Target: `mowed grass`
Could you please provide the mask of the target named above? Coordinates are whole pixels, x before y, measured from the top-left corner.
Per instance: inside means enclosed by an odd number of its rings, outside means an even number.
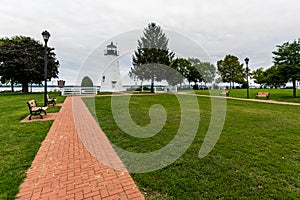
[[[289,102],[293,102],[300,103],[300,91],[298,88],[296,91],[297,98],[292,97],[293,95],[293,90],[291,89],[254,89],[250,88],[249,91],[249,98],[251,98],[255,99],[256,97],[257,92],[270,92],[270,98],[271,100]],[[229,96],[232,97],[243,98],[247,98],[247,90],[245,89],[229,89],[230,93]],[[197,90],[194,92],[198,94],[209,95],[219,95],[220,91],[221,90]],[[261,98],[264,99],[266,98]]]
[[[225,124],[221,135],[213,150],[203,159],[198,158],[198,154],[209,126],[211,114],[211,103],[210,98],[198,97],[201,117],[198,132],[192,144],[184,154],[172,164],[154,172],[131,174],[142,192],[146,192],[146,199],[297,199],[300,195],[300,107],[296,106],[279,105],[231,100],[227,100],[227,114]],[[162,130],[155,136],[143,139],[130,136],[119,129],[114,120],[111,109],[111,97],[96,97],[95,102],[96,112],[100,125],[112,143],[126,150],[134,152],[151,152],[159,149],[168,144],[176,134],[180,124],[180,105],[175,96],[171,95],[148,95],[146,96],[132,96],[130,102],[130,113],[133,120],[138,124],[144,126],[151,121],[147,112],[151,105],[160,104],[166,109],[168,116],[166,124]],[[88,103],[93,99],[84,99]]]
[[[0,96],[0,172],[0,199],[14,199],[19,189],[19,187],[26,175],[25,173],[30,166],[40,146],[51,126],[53,121],[42,121],[26,123],[19,122],[29,114],[29,110],[26,102],[30,100],[34,99],[41,105],[43,105],[43,93],[28,94],[12,93],[2,93]],[[50,97],[56,97],[59,104],[64,101],[64,97],[60,97],[57,93],[49,93]],[[56,106],[54,107],[50,106],[46,112],[59,112],[60,107]]]

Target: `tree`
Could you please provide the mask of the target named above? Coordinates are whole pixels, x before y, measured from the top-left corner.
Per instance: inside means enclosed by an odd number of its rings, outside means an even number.
[[[205,82],[205,87],[207,83],[212,83],[214,80],[216,72],[216,67],[212,64],[208,62],[201,62],[199,66],[198,70],[200,73],[202,77],[204,84]]]
[[[186,77],[189,83],[192,82],[194,82],[194,89],[198,89],[197,84],[199,82],[203,81],[203,79],[201,75],[199,70],[201,62],[198,58],[189,58],[188,60],[190,63],[190,67],[189,65],[187,69],[187,73]]]
[[[268,68],[265,73],[266,75],[266,85],[270,86],[271,87],[278,88],[285,85],[286,81],[281,75],[281,74],[280,70],[278,66],[273,66],[269,68]]]
[[[187,59],[183,58],[177,58],[171,62],[170,66],[170,70],[168,70],[166,78],[167,82],[171,85],[175,85],[183,83],[185,78],[186,78],[188,71],[188,69],[191,65],[189,61]]]
[[[287,82],[288,81],[292,81],[293,87],[293,97],[296,97],[296,81],[300,79],[300,39],[298,39],[291,43],[287,42],[281,45],[278,45],[276,51],[272,52],[274,54],[273,59],[274,64],[278,67],[279,73],[283,79]]]
[[[134,53],[132,60],[133,62],[133,66],[129,75],[132,78],[137,78],[141,80],[151,80],[151,92],[154,93],[154,81],[161,81],[166,79],[166,67],[164,66],[169,66],[174,56],[174,53],[169,51],[168,46],[168,40],[167,36],[163,32],[160,26],[159,26],[154,23],[149,23],[147,27],[143,30],[143,36],[138,40],[138,44],[137,49]]]
[[[93,83],[91,79],[87,76],[86,76],[82,79],[81,86],[82,87],[93,87]]]
[[[243,68],[243,64],[241,64],[240,65],[239,60],[236,56],[230,55],[226,55],[224,59],[225,60],[219,60],[217,63],[217,67],[220,75],[223,82],[229,82],[230,84],[230,89],[232,85],[232,84],[236,83],[243,84],[245,81],[245,69]]]
[[[45,49],[43,45],[37,41],[29,37],[20,36],[16,36],[10,39],[6,39],[0,46],[0,74],[2,83],[9,81],[13,84],[14,83],[18,83],[22,84],[22,92],[28,92],[28,84],[30,83],[41,84],[44,79],[44,57]],[[53,52],[54,48],[47,47],[47,52],[48,58],[47,79],[50,80],[53,78],[57,78],[59,62],[56,58],[56,54]]]
[[[2,68],[4,63],[2,63],[4,62],[0,60],[0,77],[1,75],[0,80],[3,85],[5,83],[6,84],[10,82],[11,87],[11,91],[14,92],[14,81],[15,80],[6,78],[6,75],[2,73],[3,69]],[[0,38],[0,46],[1,46],[5,43],[9,41],[9,38]]]
[[[258,84],[260,84],[261,89],[267,82],[267,74],[262,67],[260,68],[259,68],[255,70],[253,70],[251,74],[253,78],[255,83]]]

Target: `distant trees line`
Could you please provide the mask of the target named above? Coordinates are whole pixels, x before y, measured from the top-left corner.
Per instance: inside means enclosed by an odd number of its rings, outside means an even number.
[[[195,87],[200,82],[204,82],[205,84],[214,82],[218,83],[222,82],[229,83],[231,89],[235,83],[241,84],[245,87],[247,87],[246,78],[246,69],[236,56],[232,55],[226,55],[224,59],[217,62],[217,68],[211,63],[202,61],[198,58],[175,58],[175,53],[170,51],[168,48],[168,39],[159,26],[154,23],[149,23],[147,27],[144,29],[142,37],[138,41],[137,49],[134,53],[132,60],[133,66],[129,72],[129,76],[134,79],[138,79],[142,81],[149,80],[151,81],[151,91],[153,92],[154,81],[159,81],[166,80],[171,85],[175,85],[182,84],[185,80],[192,84],[193,82]],[[278,45],[276,51],[273,52],[273,60],[274,66],[267,69],[260,68],[256,70],[250,71],[248,73],[254,80],[254,82],[260,84],[261,87],[268,86],[277,88],[286,84],[287,82],[292,81],[293,85],[293,96],[296,97],[296,81],[300,81],[300,40],[296,40],[291,43],[287,42],[282,45]],[[219,78],[215,78],[217,74]]]

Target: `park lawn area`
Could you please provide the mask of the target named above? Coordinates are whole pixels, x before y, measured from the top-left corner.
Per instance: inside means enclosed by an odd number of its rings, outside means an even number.
[[[206,133],[208,129],[211,115],[211,99],[197,96],[201,115],[198,132],[192,144],[182,156],[172,164],[154,172],[131,174],[142,192],[146,192],[146,199],[297,199],[300,195],[300,106],[279,105],[231,100],[227,100],[227,114],[222,133],[213,150],[206,157],[199,159],[198,154]],[[152,104],[162,104],[166,110],[168,115],[165,127],[155,136],[148,138],[136,138],[128,135],[118,128],[112,115],[111,106],[111,97],[95,97],[96,114],[100,125],[112,143],[124,149],[134,152],[151,152],[166,146],[175,135],[180,123],[180,116],[179,103],[174,95],[161,95],[132,96],[130,102],[130,113],[133,120],[138,124],[144,126],[151,121],[147,111]],[[88,106],[92,100],[94,99],[84,99]]]
[[[289,102],[293,102],[300,103],[300,91],[298,88],[297,91],[297,96],[299,97],[294,98],[292,97],[293,91],[292,89],[254,89],[250,88],[249,91],[249,98],[251,98],[255,99],[256,97],[257,92],[270,92],[270,98],[271,100]],[[229,96],[232,97],[243,98],[247,98],[247,90],[245,89],[229,89],[230,92]],[[216,95],[218,96],[220,92],[220,90],[196,90],[195,92],[196,94],[207,95]],[[264,99],[266,98],[262,98],[260,99]]]
[[[43,93],[30,93],[26,94],[16,93],[1,93],[0,96],[0,172],[0,199],[14,199],[16,194],[18,193],[19,187],[26,175],[25,173],[30,166],[41,144],[49,130],[53,122],[54,121],[40,121],[25,123],[19,122],[29,114],[29,110],[26,102],[35,98],[39,106],[43,104]],[[66,97],[61,97],[58,93],[49,93],[50,97],[57,97],[57,103],[62,103]],[[60,108],[59,106],[49,106],[47,112],[58,112]]]

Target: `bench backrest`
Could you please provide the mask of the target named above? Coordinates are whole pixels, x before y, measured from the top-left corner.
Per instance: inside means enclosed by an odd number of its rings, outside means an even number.
[[[219,93],[226,94],[230,92],[227,90],[221,90],[221,92]]]
[[[36,106],[36,101],[35,100],[31,100],[27,102],[29,108],[31,109],[32,107],[36,107],[37,105]]]
[[[262,96],[269,96],[270,93],[268,92],[258,92],[257,95]]]

